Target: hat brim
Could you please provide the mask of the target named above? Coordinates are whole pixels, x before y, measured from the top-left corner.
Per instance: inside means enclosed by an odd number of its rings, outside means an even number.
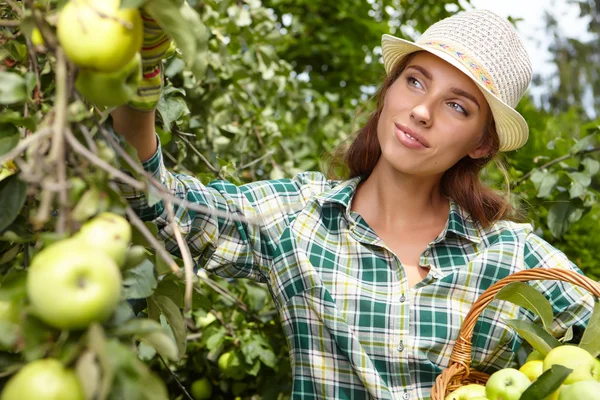
[[[499,139],[499,151],[505,152],[515,150],[523,146],[527,141],[529,134],[528,126],[524,118],[513,108],[492,93],[476,79],[466,67],[456,59],[448,54],[440,50],[426,46],[421,45],[386,34],[382,35],[382,54],[385,70],[388,75],[400,59],[412,53],[423,50],[433,54],[444,60],[464,73],[475,82],[486,99],[489,105],[494,118]]]

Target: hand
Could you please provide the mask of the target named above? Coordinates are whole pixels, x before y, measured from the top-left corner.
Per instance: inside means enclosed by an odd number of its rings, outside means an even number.
[[[161,96],[164,83],[163,66],[162,60],[171,46],[172,42],[155,20],[141,8],[140,10],[144,24],[144,35],[142,48],[140,52],[142,57],[143,73],[143,78],[141,83],[139,84],[137,93],[127,105],[139,111],[149,112],[155,109]]]

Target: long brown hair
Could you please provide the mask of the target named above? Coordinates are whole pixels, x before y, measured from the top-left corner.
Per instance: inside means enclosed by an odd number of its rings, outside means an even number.
[[[490,117],[481,141],[491,149],[487,157],[476,159],[466,156],[443,174],[441,182],[441,188],[442,194],[452,199],[461,207],[468,212],[475,221],[486,227],[501,219],[519,219],[507,198],[509,193],[502,195],[497,193],[481,181],[480,172],[493,159],[506,177],[506,173],[502,165],[497,159],[499,141],[494,120]],[[357,135],[349,146],[342,143],[335,151],[329,166],[329,173],[331,177],[341,175],[335,171],[344,170],[342,174],[347,179],[359,176],[368,177],[373,170],[381,155],[381,150],[377,136],[377,126],[383,107],[385,96],[390,87],[400,75],[416,53],[414,53],[398,61],[392,72],[385,77],[381,86],[374,97],[378,100],[376,110],[372,112],[366,124],[358,131]]]

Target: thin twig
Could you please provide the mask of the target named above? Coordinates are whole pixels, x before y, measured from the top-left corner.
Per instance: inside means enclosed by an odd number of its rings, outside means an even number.
[[[251,166],[256,164],[266,158],[273,155],[275,152],[275,150],[270,150],[270,151],[266,153],[260,157],[252,161],[251,161],[240,167],[239,166],[239,170],[243,170],[250,167]]]
[[[63,186],[67,178],[67,171],[65,137],[67,118],[68,93],[67,88],[67,65],[65,55],[59,47],[55,53],[56,59],[56,71],[55,80],[56,84],[55,117],[53,127],[54,131],[50,156],[50,161],[56,168],[58,185]],[[61,234],[65,232],[69,202],[69,198],[67,188],[59,193],[59,204],[60,210],[57,223],[57,233]]]
[[[539,170],[544,169],[575,156],[592,153],[595,152],[600,151],[600,147],[594,147],[594,148],[582,150],[573,154],[569,154],[559,157],[531,170],[522,177],[516,181],[513,185],[511,189],[519,185],[525,181],[535,172]]]
[[[94,154],[98,153],[98,148],[92,137],[90,132],[88,128],[83,124],[79,124],[79,129],[83,136],[86,141],[89,148]]]
[[[287,212],[291,213],[296,212],[299,207],[302,207],[302,203],[298,202],[281,207],[277,210],[254,217],[241,216],[231,212],[218,210],[202,205],[190,202],[176,197],[166,189],[164,185],[158,181],[149,173],[143,169],[139,163],[133,160],[130,155],[126,152],[122,148],[105,128],[99,125],[99,129],[102,135],[106,138],[113,148],[131,167],[135,171],[139,174],[144,176],[152,186],[156,189],[157,193],[161,199],[171,201],[175,204],[187,208],[191,210],[224,218],[234,221],[247,223],[253,225],[261,225],[264,219],[282,212]]]
[[[126,174],[120,170],[114,167],[91,152],[76,139],[71,132],[67,132],[66,136],[67,140],[74,150],[86,157],[91,162],[125,183],[138,190],[142,191],[146,189],[145,185]]]
[[[46,190],[41,192],[41,196],[40,205],[38,209],[36,214],[32,216],[30,220],[34,228],[34,229],[38,230],[42,228],[49,219],[53,201],[54,197],[54,192]]]
[[[176,375],[167,364],[163,358],[159,353],[158,356],[162,362],[164,366],[169,372],[185,395],[189,400],[194,400],[194,398],[189,394]]]
[[[180,274],[180,269],[178,265],[171,256],[149,230],[135,212],[132,207],[128,205],[126,209],[126,213],[131,223],[137,228],[156,251],[157,253],[169,267],[174,274]]]
[[[173,132],[189,147],[206,165],[212,172],[217,174],[219,173],[219,169],[218,169],[211,164],[206,158],[189,140],[179,133],[182,133],[177,130],[178,129],[173,129]]]
[[[43,127],[36,132],[25,138],[20,140],[16,147],[4,155],[0,156],[0,164],[4,164],[6,162],[15,158],[22,152],[26,150],[29,146],[35,142],[46,138],[51,135],[53,131],[51,127]]]
[[[36,55],[34,51],[34,47],[32,42],[30,38],[26,37],[26,41],[29,58],[35,74],[36,82],[35,92],[38,97],[35,102],[39,104],[39,103],[43,95],[41,88],[41,84],[39,68]]]
[[[181,232],[174,215],[173,206],[171,202],[167,201],[165,205],[166,209],[167,209],[172,229],[176,239],[184,264],[185,276],[184,315],[188,313],[191,309],[192,304],[193,284],[193,260],[188,246]]]
[[[20,21],[18,20],[12,20],[0,19],[0,26],[5,27],[17,27],[20,25]]]

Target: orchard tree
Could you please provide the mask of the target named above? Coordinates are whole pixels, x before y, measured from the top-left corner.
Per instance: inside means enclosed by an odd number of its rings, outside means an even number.
[[[218,178],[239,184],[260,179],[289,177],[300,171],[326,168],[326,154],[350,137],[374,105],[366,100],[383,72],[377,49],[381,34],[397,28],[396,35],[417,35],[425,26],[459,9],[458,1],[436,2],[358,1],[336,2],[243,1],[117,0],[7,0],[0,5],[0,295],[0,365],[6,400],[26,389],[30,380],[43,375],[61,383],[52,395],[67,398],[127,399],[286,398],[291,390],[291,375],[287,347],[274,305],[265,286],[244,280],[231,281],[211,276],[192,260],[180,234],[176,256],[166,251],[154,223],[142,221],[124,199],[115,179],[147,194],[151,202],[163,201],[169,211],[178,200],[142,169],[134,149],[111,131],[110,109],[129,100],[140,82],[140,6],[157,22],[174,42],[164,62],[165,88],[157,109],[157,129],[168,169],[197,176],[205,183]],[[513,195],[536,205],[538,226],[559,237],[591,207],[597,193],[593,181],[599,165],[595,157],[598,129],[589,125],[579,134],[554,141],[551,148],[536,140],[510,164],[509,175],[515,179]],[[538,115],[527,103],[522,108],[541,135],[552,125],[566,124],[569,120]],[[74,4],[91,9],[90,13],[68,12]],[[85,304],[75,296],[96,288]],[[502,182],[500,172],[491,168],[488,179]],[[42,400],[51,394],[31,392],[31,396]],[[92,52],[86,38],[97,39]],[[356,108],[364,102],[365,112],[356,114]],[[400,25],[413,27],[411,31],[400,30]],[[314,71],[307,80],[301,72]]]

